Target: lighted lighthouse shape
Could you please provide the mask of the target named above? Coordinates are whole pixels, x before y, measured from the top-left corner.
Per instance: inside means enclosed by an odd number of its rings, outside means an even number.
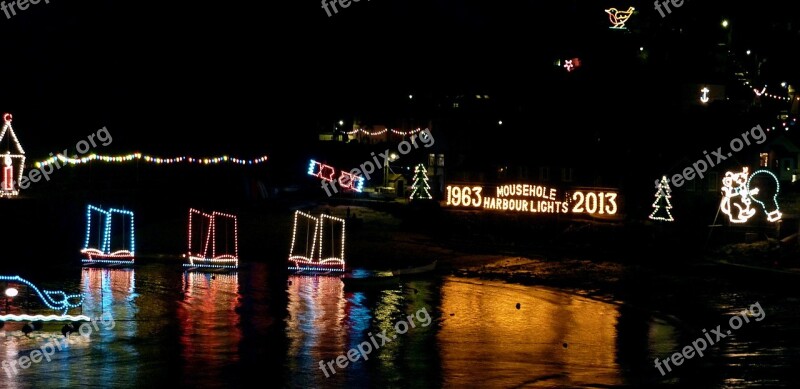
[[[0,197],[13,197],[18,195],[18,184],[23,174],[25,159],[25,153],[18,140],[11,125],[12,119],[12,115],[8,113],[3,115],[3,126],[0,132],[0,147],[5,146],[5,154],[0,154],[2,163],[2,184],[0,184]]]

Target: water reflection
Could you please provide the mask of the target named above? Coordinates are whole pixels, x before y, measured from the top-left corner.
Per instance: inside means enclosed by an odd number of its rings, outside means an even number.
[[[184,295],[183,304],[178,305],[177,316],[181,329],[180,341],[181,347],[181,359],[183,363],[183,380],[195,383],[225,382],[233,373],[240,357],[239,346],[241,339],[240,317],[237,311],[239,303],[239,290],[238,274],[217,274],[198,272],[184,272],[183,277],[182,288]]]
[[[455,387],[473,386],[516,387],[524,385],[590,386],[621,385],[620,371],[615,361],[617,310],[616,306],[546,289],[487,282],[448,279],[442,289],[442,306],[443,318],[438,336],[445,385]]]
[[[452,278],[441,281],[421,280],[406,282],[397,289],[345,291],[339,278],[320,276],[290,276],[288,288],[289,299],[286,332],[290,340],[287,357],[291,386],[367,386],[462,387],[466,386],[511,387],[530,385],[561,385],[565,386],[620,385],[624,383],[617,360],[618,350],[617,326],[620,315],[617,306],[558,291],[492,282],[481,282]],[[337,357],[371,339],[373,335],[381,346],[368,355],[368,361],[360,359],[341,368],[334,362]],[[405,334],[396,333],[398,321],[415,322]],[[423,309],[433,318],[432,324],[426,327],[422,325]],[[384,344],[375,334],[384,333],[392,339]],[[319,364],[322,359],[330,376],[326,377]],[[328,362],[334,361],[332,370]]]
[[[51,343],[52,355],[47,359],[43,358],[37,363],[31,363],[26,369],[18,368],[16,373],[12,370],[0,380],[1,387],[16,388],[41,387],[76,387],[87,386],[116,387],[124,383],[137,382],[137,370],[128,366],[136,366],[140,359],[140,354],[133,342],[139,335],[139,326],[134,319],[137,311],[134,270],[86,268],[81,270],[81,291],[84,297],[82,313],[94,319],[104,318],[85,325],[82,336],[74,332],[67,340],[61,334],[62,323],[47,323],[42,329],[27,337],[18,331],[3,332],[2,358],[10,362],[19,361],[21,357],[30,357],[35,350],[44,350],[45,344]]]
[[[437,371],[438,355],[432,351],[435,347],[435,325],[424,328],[417,324],[406,333],[385,343],[377,335],[383,333],[391,339],[397,322],[408,318],[422,308],[432,311],[437,303],[433,299],[437,283],[429,281],[407,283],[403,288],[379,290],[371,289],[345,292],[341,280],[335,277],[321,276],[290,276],[287,290],[289,297],[286,333],[290,341],[287,353],[287,365],[290,371],[291,387],[347,386],[354,387],[393,385],[435,386],[439,380]],[[367,360],[360,358],[343,368],[334,363],[337,357],[357,348],[366,341],[373,350],[366,355]],[[326,365],[327,378],[320,366],[320,361]],[[376,340],[378,347],[373,346],[372,338]],[[326,364],[333,361],[332,367]]]
[[[689,364],[663,379],[652,366],[653,357],[663,358],[691,340],[672,321],[654,320],[648,310],[625,308],[550,289],[450,277],[404,281],[399,287],[346,290],[337,277],[271,275],[267,266],[253,266],[237,274],[185,273],[176,266],[149,264],[133,269],[81,269],[81,289],[85,296],[84,314],[93,317],[111,313],[115,320],[115,328],[95,330],[87,342],[73,344],[52,356],[52,362],[39,364],[8,378],[0,368],[0,387],[81,387],[244,386],[247,381],[267,379],[268,385],[288,387],[582,387],[627,385],[651,387],[659,383],[697,387],[720,387],[721,376],[701,372],[741,355],[778,364],[795,351],[775,351],[773,356],[763,356],[761,332],[738,331],[732,340],[719,345],[695,366]],[[42,346],[48,336],[60,338],[60,327],[49,326],[38,332],[42,339],[27,339],[17,330],[0,339],[0,358],[13,360]],[[363,358],[340,368],[334,359],[375,339],[380,346]],[[398,321],[414,321],[407,333],[394,336]],[[423,327],[419,311],[423,309],[431,316],[431,324]],[[776,342],[790,331],[776,325]],[[328,379],[319,366],[321,359],[328,368]],[[385,343],[377,335],[384,332],[391,340]],[[706,379],[692,381],[692,372]]]
[[[344,327],[344,320],[346,316],[343,284],[339,278],[326,276],[290,276],[288,283],[288,316],[286,320],[286,332],[289,342],[287,361],[288,367],[292,371],[291,378],[294,382],[294,387],[318,387],[327,383],[318,366],[318,360],[329,360],[346,351],[346,331]],[[342,377],[340,373],[330,379],[339,381]]]
[[[91,317],[99,317],[107,313],[116,320],[131,320],[135,317],[137,308],[134,302],[137,297],[135,286],[135,269],[128,269],[82,268],[81,286],[84,297],[83,313]]]

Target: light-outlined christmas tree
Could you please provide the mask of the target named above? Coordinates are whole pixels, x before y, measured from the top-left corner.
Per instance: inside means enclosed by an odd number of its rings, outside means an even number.
[[[412,185],[413,190],[410,196],[410,200],[426,200],[433,199],[429,191],[430,187],[428,183],[427,171],[423,164],[418,164],[415,168],[414,181]]]
[[[659,184],[657,193],[655,195],[656,199],[652,205],[654,209],[649,218],[653,220],[664,221],[675,221],[671,214],[670,210],[672,206],[669,200],[671,197],[671,190],[666,176],[663,176]]]

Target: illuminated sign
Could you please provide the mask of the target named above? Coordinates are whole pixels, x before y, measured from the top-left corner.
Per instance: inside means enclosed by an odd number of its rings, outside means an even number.
[[[493,191],[486,191],[483,186],[459,185],[448,185],[446,189],[446,205],[454,207],[477,208],[510,212],[558,214],[614,215],[618,214],[619,209],[617,202],[618,195],[615,191],[599,190],[574,190],[570,192],[566,192],[561,196],[558,189],[540,185],[522,184],[498,185]]]
[[[310,160],[307,173],[312,176],[314,176],[326,181],[331,182],[335,181],[336,169],[328,165],[318,162],[314,160]],[[341,188],[353,190],[357,192],[362,192],[364,184],[364,178],[345,171],[340,171],[337,182]]]

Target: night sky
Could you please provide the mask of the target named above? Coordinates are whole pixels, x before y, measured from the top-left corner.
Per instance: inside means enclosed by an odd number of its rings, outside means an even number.
[[[291,1],[260,3],[195,2],[179,4],[153,2],[56,0],[31,6],[8,20],[0,13],[3,52],[0,109],[15,113],[15,128],[32,156],[69,146],[104,125],[115,135],[110,151],[123,152],[138,150],[159,154],[241,153],[247,156],[302,150],[302,142],[338,119],[368,116],[393,120],[434,107],[443,96],[475,93],[490,94],[499,98],[496,115],[506,117],[506,137],[491,144],[501,148],[509,136],[536,140],[557,128],[577,135],[597,132],[595,127],[616,128],[615,132],[639,132],[645,127],[665,130],[690,123],[670,123],[677,83],[724,82],[709,61],[712,46],[724,39],[719,24],[723,16],[732,20],[735,49],[749,48],[769,57],[764,76],[779,79],[795,74],[800,14],[781,1],[750,3],[689,1],[662,20],[649,1],[618,4],[581,1],[517,1],[506,4],[484,1],[433,1],[361,0],[329,18],[317,1]],[[635,5],[639,12],[629,23],[630,33],[609,32],[603,7]],[[553,64],[558,58],[581,57],[587,66],[569,80]],[[637,58],[640,45],[648,49],[649,61],[643,66]],[[786,31],[768,21],[794,21],[792,32]],[[407,94],[417,95],[417,107],[408,107]],[[645,139],[625,136],[633,144]]]

